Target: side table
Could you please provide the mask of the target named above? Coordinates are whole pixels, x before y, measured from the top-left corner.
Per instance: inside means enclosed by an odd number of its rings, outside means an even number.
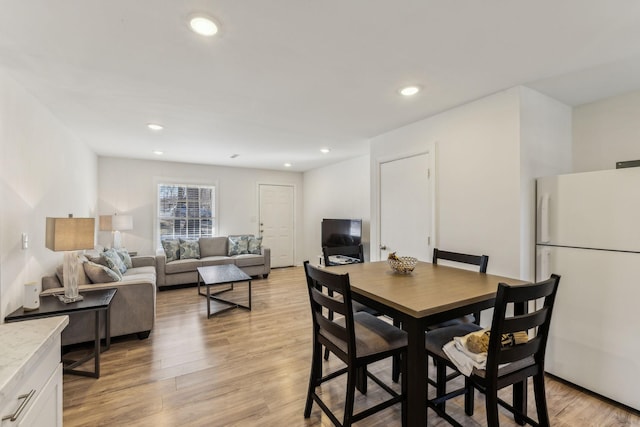
[[[104,350],[108,350],[110,346],[110,304],[118,289],[112,288],[87,291],[82,292],[84,300],[71,303],[61,302],[56,295],[40,296],[40,305],[38,309],[26,311],[21,307],[4,318],[7,323],[46,317],[50,317],[80,312],[94,312],[95,316],[94,347],[93,352],[78,360],[62,360],[65,365],[63,371],[65,373],[100,378],[100,355],[101,351],[100,334],[100,312],[104,312],[104,328],[106,345]],[[74,369],[92,358],[94,359],[94,372]],[[69,321],[72,322],[72,316]]]

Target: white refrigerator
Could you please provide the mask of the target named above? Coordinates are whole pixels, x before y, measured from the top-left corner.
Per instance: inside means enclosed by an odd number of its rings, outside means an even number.
[[[640,168],[628,168],[541,178],[537,180],[536,261],[536,280],[546,279],[552,273],[561,274],[561,278],[552,320],[545,363],[547,372],[640,411]]]

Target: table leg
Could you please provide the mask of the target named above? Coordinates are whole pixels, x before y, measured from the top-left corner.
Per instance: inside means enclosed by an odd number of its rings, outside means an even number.
[[[427,412],[426,408],[427,394],[427,365],[425,345],[425,327],[419,319],[408,317],[406,319],[402,319],[403,325],[408,335],[407,367],[408,375],[400,380],[407,382],[407,418],[409,426],[418,426],[423,427],[427,425]]]
[[[106,351],[110,349],[111,340],[110,331],[110,305],[105,311],[105,316],[104,314],[105,320],[105,347],[103,351]]]
[[[211,301],[210,294],[210,286],[207,284],[205,284],[206,290],[207,308],[207,318],[209,319],[211,316],[211,309],[210,305]]]
[[[101,343],[100,332],[100,310],[95,310],[95,340],[94,351],[95,355],[94,360],[94,366],[95,378],[99,378],[100,374],[100,352],[101,354],[100,347]]]
[[[249,297],[248,306],[249,310],[251,310],[252,304],[252,295],[251,284],[251,280],[249,280],[248,283]]]

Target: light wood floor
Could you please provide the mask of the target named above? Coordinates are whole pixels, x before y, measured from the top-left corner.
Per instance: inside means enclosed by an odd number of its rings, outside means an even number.
[[[110,350],[102,354],[101,379],[64,375],[64,423],[66,427],[95,425],[130,426],[331,426],[330,422],[315,404],[309,420],[303,418],[311,350],[311,322],[303,270],[299,268],[274,269],[268,279],[253,281],[253,311],[236,309],[207,320],[205,298],[197,296],[195,287],[158,292],[156,324],[149,338],[141,341],[134,337],[115,340]],[[553,426],[640,426],[639,416],[551,379],[547,379],[547,397]],[[465,417],[461,397],[447,404],[447,410],[467,426],[484,426],[484,399],[477,393],[474,418]],[[359,426],[400,427],[399,404],[358,423]],[[344,376],[322,388],[322,393],[339,415],[343,401]],[[357,397],[357,407],[377,402],[384,394],[370,381],[369,394]],[[390,362],[384,361],[369,368],[390,383]],[[448,425],[429,411],[429,426]],[[325,365],[329,369],[340,366],[334,355]],[[505,414],[501,419],[502,426],[517,425]],[[530,392],[530,411],[536,408]],[[238,293],[247,290],[240,285]]]

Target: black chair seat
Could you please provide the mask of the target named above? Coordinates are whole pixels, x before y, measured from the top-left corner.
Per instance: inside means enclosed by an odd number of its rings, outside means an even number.
[[[464,324],[454,325],[433,330],[426,333],[425,340],[425,348],[430,354],[434,354],[440,358],[447,359],[446,355],[442,349],[444,345],[451,341],[453,337],[460,337],[483,329],[479,326],[472,323],[466,323]]]

